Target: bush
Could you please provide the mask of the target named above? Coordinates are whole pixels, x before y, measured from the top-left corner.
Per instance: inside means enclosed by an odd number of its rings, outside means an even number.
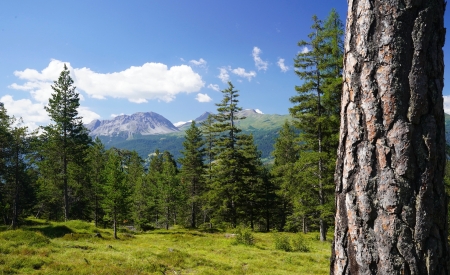
[[[275,249],[280,250],[286,251],[287,252],[291,251],[291,247],[290,243],[289,238],[287,235],[278,233],[274,235]]]
[[[247,228],[239,228],[241,227],[237,228],[235,232],[236,236],[235,240],[236,244],[253,245],[254,245],[254,237],[251,230]]]
[[[310,251],[309,248],[306,243],[305,239],[301,233],[297,234],[296,235],[292,241],[292,249],[293,251],[304,252],[308,252]]]

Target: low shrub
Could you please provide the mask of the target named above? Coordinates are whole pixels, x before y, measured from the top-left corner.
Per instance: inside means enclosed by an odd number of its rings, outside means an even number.
[[[236,237],[235,235],[235,243],[238,244],[250,245],[254,245],[254,238],[253,234],[251,230],[247,228],[242,228],[240,227],[235,230]]]
[[[291,247],[290,243],[289,238],[287,235],[279,233],[275,234],[274,233],[274,237],[275,249],[284,251],[288,252],[291,251]]]
[[[309,252],[310,250],[302,233],[299,233],[295,235],[292,240],[292,249],[293,251],[304,252]]]
[[[276,250],[280,250],[288,252],[309,252],[310,250],[303,235],[299,233],[295,235],[291,238],[286,234],[283,234],[279,233],[274,235],[274,241]]]

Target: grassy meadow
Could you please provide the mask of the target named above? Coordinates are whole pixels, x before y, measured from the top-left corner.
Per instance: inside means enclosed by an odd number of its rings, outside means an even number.
[[[118,240],[112,239],[112,230],[95,228],[92,224],[79,221],[60,223],[29,219],[27,225],[18,230],[8,230],[4,227],[0,229],[0,274],[265,274],[269,275],[284,274],[328,274],[331,241],[321,242],[317,240],[318,234],[314,232],[309,234],[293,233],[251,233],[247,230],[209,233],[204,231],[175,228],[168,230],[156,230],[140,233],[122,229]]]

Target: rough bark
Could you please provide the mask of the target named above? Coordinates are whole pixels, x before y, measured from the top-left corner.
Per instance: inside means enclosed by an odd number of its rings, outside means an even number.
[[[443,102],[442,96],[444,67],[442,50],[445,34],[443,19],[445,4],[443,0],[349,0],[345,44],[344,67],[344,79],[341,114],[340,139],[335,177],[336,189],[336,209],[335,236],[333,244],[330,273],[337,274],[449,274],[448,262],[446,197],[443,182],[445,162],[445,140]]]

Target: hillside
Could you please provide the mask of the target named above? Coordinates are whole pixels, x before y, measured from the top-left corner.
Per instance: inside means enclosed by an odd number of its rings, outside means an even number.
[[[130,150],[136,150],[142,158],[146,158],[158,148],[161,152],[166,150],[170,152],[177,158],[182,157],[180,152],[183,148],[182,144],[184,140],[185,131],[191,126],[189,122],[178,127],[178,131],[164,134],[152,135],[135,133],[131,134],[117,134],[108,136],[102,135],[96,135],[100,138],[107,148],[113,147]],[[255,142],[262,154],[262,158],[266,160],[270,160],[270,154],[273,149],[273,145],[280,129],[285,121],[290,119],[290,115],[274,115],[257,113],[255,110],[243,110],[239,115],[247,118],[238,121],[237,125],[242,129],[244,134],[253,134]],[[194,120],[199,123],[208,117],[206,112]]]

